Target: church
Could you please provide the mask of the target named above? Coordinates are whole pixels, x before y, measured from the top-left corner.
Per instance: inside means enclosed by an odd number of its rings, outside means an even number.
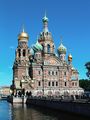
[[[70,95],[81,95],[84,91],[83,89],[79,87],[79,72],[73,67],[72,60],[72,55],[70,54],[68,55],[68,59],[66,59],[67,48],[64,46],[62,42],[57,44],[60,44],[57,49],[57,53],[55,53],[55,46],[54,41],[51,34],[48,29],[48,19],[46,15],[45,15],[42,20],[43,24],[43,29],[38,38],[37,39],[36,44],[32,45],[32,46],[30,49],[28,45],[29,35],[25,32],[24,28],[22,31],[18,36],[18,45],[15,52],[15,58],[13,66],[13,77],[12,84],[14,87],[14,92],[18,92],[23,90],[24,89],[26,93],[27,91],[29,92],[31,91],[33,96],[51,96]]]

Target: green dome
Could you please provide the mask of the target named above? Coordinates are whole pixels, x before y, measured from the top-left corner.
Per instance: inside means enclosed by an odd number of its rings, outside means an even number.
[[[41,44],[37,41],[37,42],[34,46],[33,44],[33,49],[35,52],[40,51],[43,49]]]
[[[61,43],[58,49],[58,53],[61,54],[66,54],[66,50],[67,50],[65,46]]]
[[[43,49],[41,44],[37,41],[36,46],[36,47],[38,50],[42,50]]]

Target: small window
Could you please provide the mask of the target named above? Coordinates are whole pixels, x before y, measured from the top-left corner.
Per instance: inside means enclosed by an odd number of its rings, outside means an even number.
[[[56,86],[58,86],[58,82],[56,80]]]
[[[64,72],[65,77],[66,76],[66,72]]]
[[[52,82],[52,86],[54,86],[54,82]]]
[[[48,43],[47,48],[47,53],[50,53],[50,45]]]
[[[19,58],[21,55],[21,49],[18,49]]]
[[[50,75],[50,71],[48,71],[49,76]]]
[[[52,75],[54,75],[54,71],[52,71]]]
[[[72,86],[74,86],[74,82],[72,82]]]
[[[49,80],[48,85],[49,87],[51,85]]]
[[[39,80],[38,85],[39,86],[41,86],[41,82]]]
[[[39,70],[38,72],[39,76],[41,73]]]
[[[77,82],[76,81],[75,86],[77,86]]]
[[[57,76],[57,72],[56,70],[56,74]]]
[[[65,81],[65,86],[67,86],[67,83]]]
[[[26,50],[24,48],[23,53],[23,57],[27,56],[26,55]]]

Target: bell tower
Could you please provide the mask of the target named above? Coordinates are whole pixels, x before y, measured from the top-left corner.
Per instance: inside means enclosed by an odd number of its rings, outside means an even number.
[[[46,12],[45,15],[42,20],[43,24],[43,30],[40,34],[39,40],[38,40],[40,44],[41,44],[43,48],[43,52],[45,56],[49,56],[50,54],[54,54],[54,48],[55,50],[54,45],[54,44],[51,33],[49,32],[48,27],[48,19],[46,15]]]
[[[22,31],[18,36],[18,44],[17,48],[15,52],[15,59],[13,67],[13,82],[16,88],[16,89],[20,89],[21,88],[20,83],[23,78],[23,76],[30,76],[28,75],[29,63],[29,51],[28,42],[29,38],[28,34],[24,31],[24,27]]]

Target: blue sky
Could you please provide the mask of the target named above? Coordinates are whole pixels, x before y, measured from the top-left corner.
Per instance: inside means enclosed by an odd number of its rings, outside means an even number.
[[[67,48],[67,56],[69,52],[72,54],[73,58],[73,64],[75,68],[77,68],[80,74],[80,78],[87,78],[86,75],[86,70],[84,64],[88,61],[90,61],[90,0],[0,0],[0,59],[0,86],[5,85],[10,85],[13,77],[13,73],[12,68],[15,56],[15,50],[18,44],[17,39],[18,34],[22,31],[22,27],[23,23],[25,27],[25,31],[29,33],[30,38],[29,42],[29,46],[36,42],[37,35],[42,31],[42,19],[46,10],[47,14],[47,15],[49,19],[49,31],[53,33],[52,34],[56,48],[56,50],[60,43],[60,37],[62,34],[63,38],[63,43]]]

